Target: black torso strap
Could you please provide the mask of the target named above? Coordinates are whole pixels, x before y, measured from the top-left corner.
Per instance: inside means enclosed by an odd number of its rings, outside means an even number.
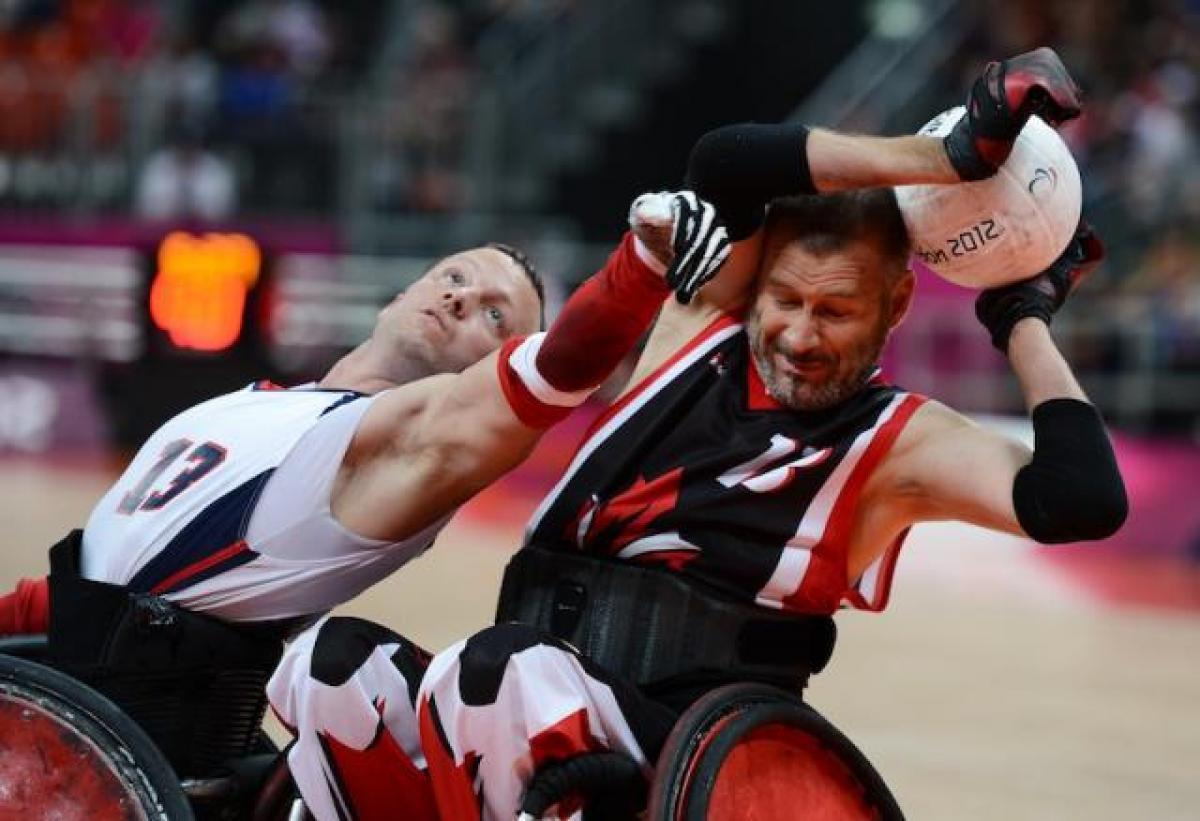
[[[528,546],[516,553],[505,571],[496,621],[518,621],[536,626],[568,642],[606,669],[632,680],[651,692],[697,685],[710,686],[731,681],[760,681],[780,685],[794,691],[803,688],[809,675],[821,671],[831,656],[837,632],[832,617],[784,614],[736,601],[670,571],[570,552]]]

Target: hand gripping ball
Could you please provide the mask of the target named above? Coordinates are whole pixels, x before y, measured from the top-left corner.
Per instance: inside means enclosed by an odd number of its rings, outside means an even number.
[[[945,279],[964,287],[984,289],[1032,277],[1050,265],[1066,247],[1078,225],[1081,209],[1081,180],[1075,161],[1061,137],[1039,118],[1033,115],[1018,136],[1011,155],[992,178],[962,184],[901,186],[896,188],[897,199],[913,244],[914,258]],[[966,111],[960,106],[941,113],[919,130],[921,134],[944,137]]]

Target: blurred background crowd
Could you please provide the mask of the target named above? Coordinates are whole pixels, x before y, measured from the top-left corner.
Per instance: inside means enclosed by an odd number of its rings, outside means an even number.
[[[851,0],[837,4],[760,0],[165,0],[0,0],[0,386],[0,451],[133,443],[169,411],[256,374],[293,382],[312,375],[364,334],[377,306],[435,255],[488,239],[524,245],[562,294],[587,274],[619,232],[634,193],[680,186],[688,149],[700,132],[727,121],[788,119],[881,133],[906,133],[957,101],[986,59],[1054,45],[1086,91],[1086,114],[1063,131],[1083,170],[1087,211],[1109,242],[1110,260],[1063,319],[1058,333],[1094,398],[1120,431],[1184,443],[1200,443],[1200,73],[1200,5],[1194,0],[1014,0],[999,12],[981,0]],[[896,340],[889,365],[895,380],[975,413],[1019,413],[1019,395],[970,314],[970,294],[925,278],[919,307]],[[201,345],[182,326],[219,315],[197,272],[230,267],[230,236],[248,238],[259,256],[241,274],[233,333]],[[194,287],[149,306],[157,282],[170,274]],[[176,231],[193,243],[163,243]],[[71,421],[46,421],[64,407]]]

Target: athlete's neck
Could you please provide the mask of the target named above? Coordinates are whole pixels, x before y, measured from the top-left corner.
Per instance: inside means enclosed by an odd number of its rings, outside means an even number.
[[[318,382],[318,386],[325,389],[348,390],[366,394],[373,394],[429,376],[428,370],[411,361],[395,362],[385,363],[376,355],[369,341],[361,344],[337,361]]]

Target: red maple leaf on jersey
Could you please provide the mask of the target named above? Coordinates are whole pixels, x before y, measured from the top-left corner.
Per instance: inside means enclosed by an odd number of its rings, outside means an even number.
[[[648,481],[641,475],[626,489],[610,499],[598,503],[594,498],[585,503],[569,527],[568,538],[585,548],[597,549],[613,556],[631,543],[651,534],[653,524],[665,514],[675,509],[678,501],[683,468],[679,467]],[[644,553],[637,557],[638,562],[663,563],[677,570],[697,555],[694,550],[663,550]]]

